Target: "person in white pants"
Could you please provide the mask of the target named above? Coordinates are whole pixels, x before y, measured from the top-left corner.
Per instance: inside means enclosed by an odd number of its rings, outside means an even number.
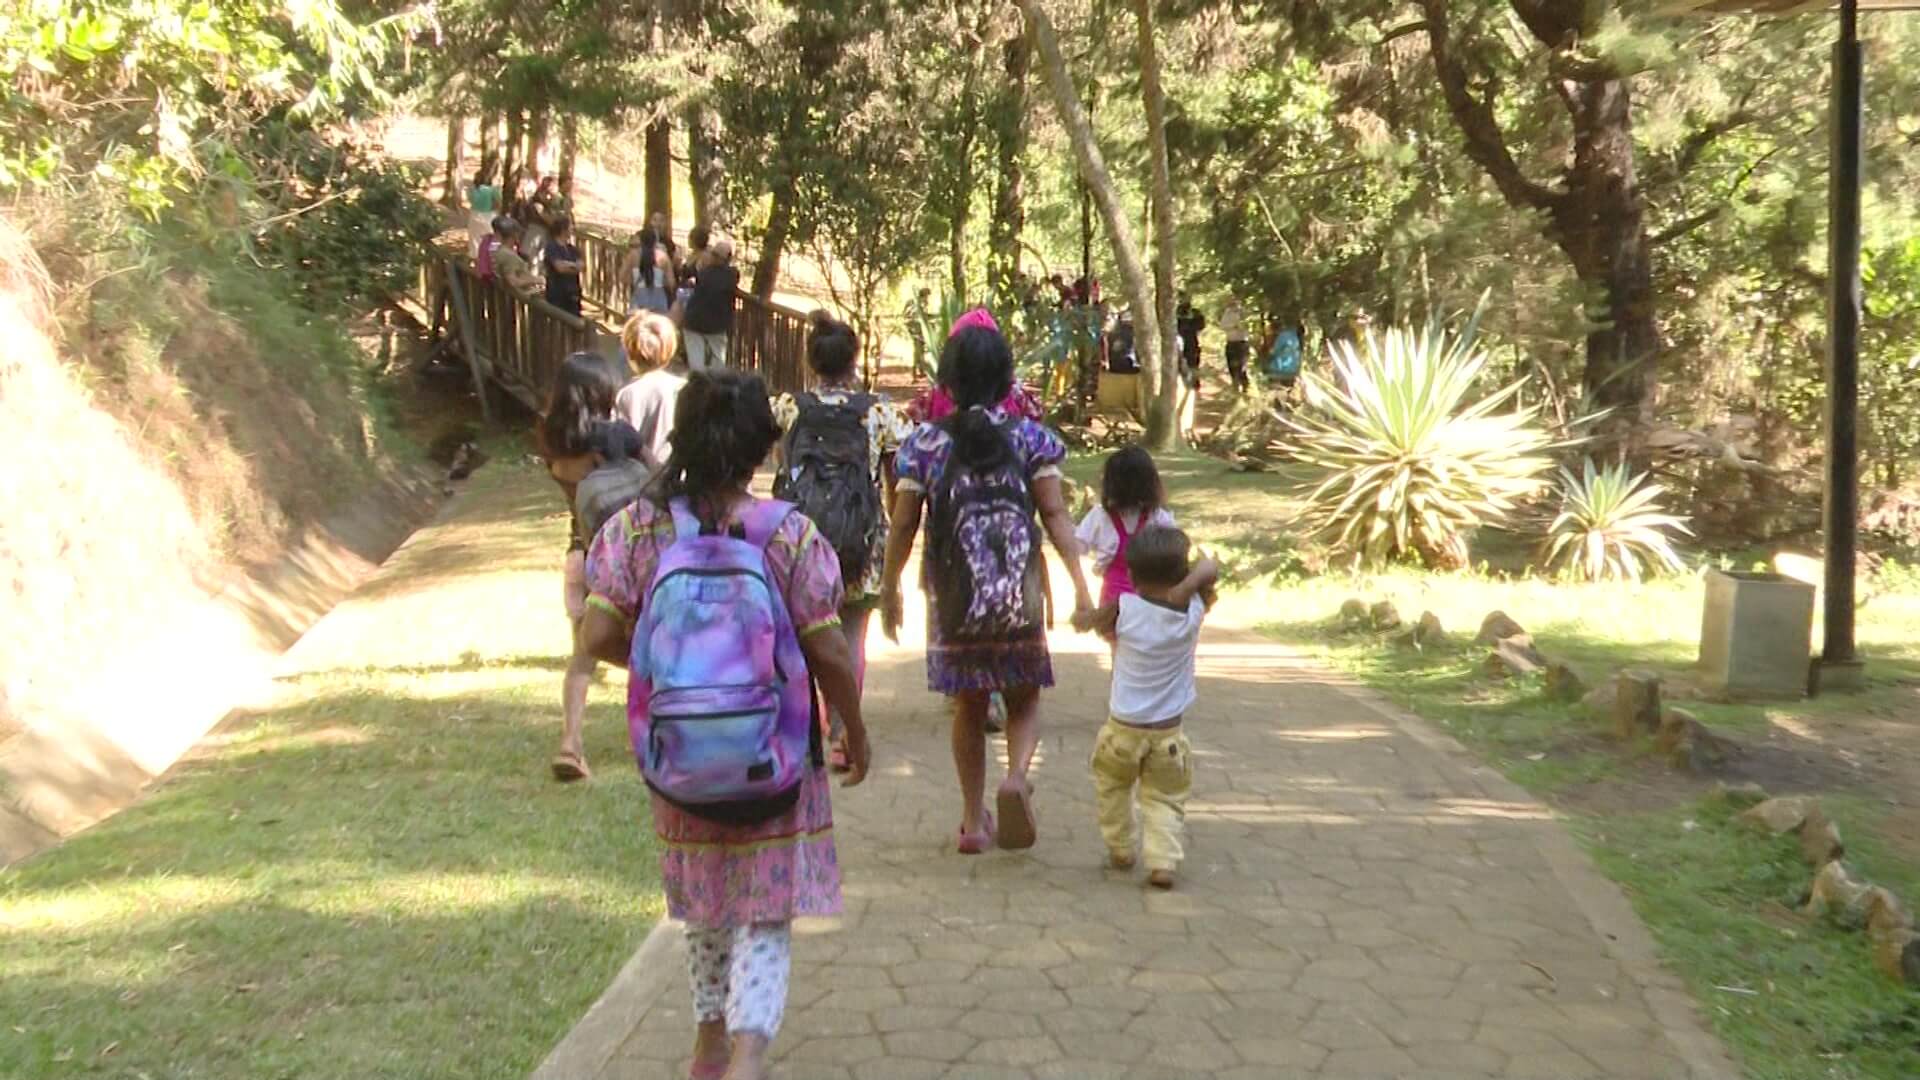
[[[689,367],[693,371],[714,370],[726,367],[740,273],[732,266],[733,246],[727,238],[715,237],[696,264],[696,279],[683,316],[683,331]]]

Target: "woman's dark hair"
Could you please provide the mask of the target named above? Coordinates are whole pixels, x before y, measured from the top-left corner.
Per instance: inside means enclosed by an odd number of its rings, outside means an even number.
[[[649,287],[655,286],[656,264],[656,250],[659,240],[657,233],[650,227],[640,229],[637,237],[639,246],[638,267],[641,283]]]
[[[1111,516],[1125,510],[1137,510],[1149,515],[1165,504],[1165,492],[1156,464],[1148,451],[1138,446],[1128,446],[1111,455],[1104,464],[1101,491],[1101,505]]]
[[[585,453],[591,449],[591,436],[595,424],[610,418],[621,382],[611,364],[598,353],[577,352],[568,356],[557,371],[539,429],[542,453],[549,458],[568,457]]]
[[[669,456],[652,485],[651,496],[660,505],[672,498],[684,496],[697,503],[728,490],[745,486],[780,438],[763,380],[756,373],[725,370],[716,372],[693,372],[679,392],[675,406]],[[713,507],[704,507],[699,509],[704,518]]]
[[[823,310],[816,310],[810,316],[811,331],[809,336],[807,357],[810,368],[818,375],[827,379],[838,379],[852,371],[858,356],[859,344],[857,336],[849,325],[833,318]]]
[[[941,423],[954,442],[954,453],[960,461],[978,472],[1004,465],[1014,454],[1009,438],[987,412],[1006,398],[1013,387],[1013,361],[1011,349],[1002,333],[980,326],[967,326],[950,337],[943,348],[937,370],[937,382],[952,395],[957,410]]]
[[[1125,555],[1128,572],[1134,583],[1157,587],[1169,587],[1179,584],[1189,571],[1190,538],[1180,529],[1163,526],[1151,526],[1140,531],[1129,542]]]
[[[695,225],[688,231],[688,244],[691,249],[699,250],[708,248],[712,230],[706,225]]]
[[[561,214],[554,218],[549,230],[551,236],[558,237],[569,234],[573,227],[573,220],[569,215]]]

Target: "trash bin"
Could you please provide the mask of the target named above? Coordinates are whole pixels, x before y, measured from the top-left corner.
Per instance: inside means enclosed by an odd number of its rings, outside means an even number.
[[[1801,696],[1807,691],[1811,654],[1811,638],[1815,588],[1779,573],[1710,571],[1705,576],[1704,615],[1700,643],[1700,663],[1711,684],[1736,697]]]

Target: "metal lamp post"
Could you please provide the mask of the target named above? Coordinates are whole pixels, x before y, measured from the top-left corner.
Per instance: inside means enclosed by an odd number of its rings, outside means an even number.
[[[1785,15],[1839,9],[1839,35],[1834,47],[1831,105],[1829,331],[1825,425],[1827,444],[1823,522],[1825,545],[1822,650],[1809,677],[1810,692],[1856,687],[1862,682],[1863,665],[1855,650],[1855,576],[1857,564],[1858,482],[1858,355],[1862,305],[1861,258],[1861,194],[1863,155],[1863,51],[1857,28],[1860,10],[1920,10],[1920,0],[1676,0],[1666,10],[1678,15]]]

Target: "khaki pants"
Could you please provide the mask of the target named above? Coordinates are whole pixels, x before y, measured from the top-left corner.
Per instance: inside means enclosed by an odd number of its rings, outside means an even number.
[[[1173,871],[1183,858],[1185,806],[1191,791],[1192,770],[1190,744],[1180,727],[1145,729],[1128,726],[1110,718],[1097,735],[1091,761],[1101,833],[1111,855],[1132,856],[1135,835],[1134,806],[1137,787],[1143,860],[1147,869]]]

